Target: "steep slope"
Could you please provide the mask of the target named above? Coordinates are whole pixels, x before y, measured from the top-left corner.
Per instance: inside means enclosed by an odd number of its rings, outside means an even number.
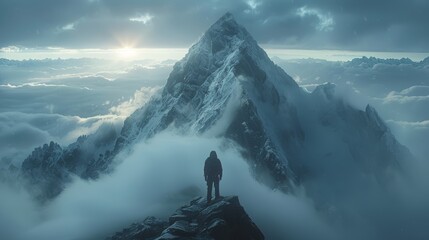
[[[209,28],[183,59],[176,63],[162,92],[126,119],[120,135],[114,144],[110,141],[106,146],[112,146],[111,150],[101,158],[71,159],[71,167],[65,164],[57,164],[59,170],[51,171],[44,165],[31,163],[45,160],[51,156],[37,153],[37,158],[28,158],[23,165],[23,173],[43,171],[47,172],[52,182],[57,181],[56,176],[71,172],[79,176],[95,178],[99,172],[105,172],[115,156],[140,140],[149,138],[162,131],[168,129],[180,133],[216,137],[225,137],[238,143],[256,178],[267,185],[288,191],[293,184],[304,184],[317,196],[317,187],[313,187],[314,182],[325,184],[333,191],[327,195],[333,196],[340,191],[346,191],[355,185],[373,178],[380,183],[388,182],[391,171],[396,171],[405,160],[412,157],[408,150],[399,144],[373,108],[367,107],[365,111],[359,110],[344,101],[337,93],[333,84],[327,84],[320,86],[311,94],[304,91],[280,68],[274,64],[251,36],[242,26],[238,25],[231,14],[227,13]]]
[[[170,127],[184,133],[195,133],[216,136],[226,136],[238,142],[246,150],[245,154],[252,161],[251,165],[259,177],[266,175],[274,178],[273,185],[284,184],[287,179],[294,178],[293,173],[289,170],[285,149],[280,146],[282,141],[290,142],[290,146],[299,144],[304,138],[301,127],[297,118],[296,110],[291,101],[301,90],[291,77],[271,61],[267,55],[245,29],[236,23],[231,14],[226,14],[215,23],[189,51],[185,57],[175,65],[173,70],[161,95],[151,101],[143,108],[135,112],[126,120],[122,131],[115,148],[115,152],[137,140],[151,137],[158,132]]]
[[[328,83],[317,87],[314,91],[302,100],[300,109],[298,113],[300,121],[304,127],[305,141],[297,155],[299,159],[293,159],[291,166],[299,178],[299,182],[304,185],[309,195],[321,201],[339,201],[343,197],[350,197],[357,195],[356,188],[365,191],[372,187],[381,186],[381,190],[389,185],[398,173],[403,170],[402,166],[408,161],[414,159],[409,150],[398,142],[373,107],[367,105],[364,111],[356,109],[343,99],[341,95],[336,92],[335,85]],[[324,189],[322,193],[319,189]]]
[[[51,142],[35,149],[23,162],[21,167],[19,176],[26,182],[35,187],[29,187],[34,195],[42,201],[57,196],[64,188],[66,183],[71,181],[73,175],[86,179],[94,179],[98,177],[100,173],[107,171],[111,160],[111,151],[119,134],[113,126],[103,125],[95,133],[88,136],[80,136],[77,141],[63,148],[57,143]]]
[[[327,84],[319,87],[311,94],[305,92],[281,69],[273,63],[246,30],[235,22],[231,14],[226,14],[215,23],[189,51],[185,57],[175,65],[162,94],[134,113],[126,120],[123,129],[115,147],[115,152],[137,140],[149,138],[160,131],[171,128],[183,133],[195,133],[212,136],[224,136],[233,140],[243,147],[243,154],[247,158],[256,178],[273,187],[280,188],[288,188],[290,184],[305,181],[306,177],[318,175],[325,168],[336,169],[335,164],[340,162],[347,167],[344,174],[348,171],[354,175],[359,175],[363,172],[374,176],[381,181],[385,181],[386,173],[399,165],[404,159],[411,158],[409,151],[398,143],[373,108],[368,107],[365,112],[354,108],[338,96],[334,84]],[[319,166],[322,161],[324,166]]]

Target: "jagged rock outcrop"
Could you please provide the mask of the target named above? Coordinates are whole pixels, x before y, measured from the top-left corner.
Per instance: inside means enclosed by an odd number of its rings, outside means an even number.
[[[346,164],[354,163],[358,168],[348,168],[355,174],[371,174],[378,179],[384,179],[384,173],[397,166],[399,162],[412,158],[408,150],[397,142],[384,123],[379,117],[372,117],[371,111],[363,111],[355,108],[337,94],[335,84],[327,84],[317,87],[312,94],[305,92],[280,68],[273,63],[248,32],[236,22],[231,14],[227,14],[214,23],[181,61],[176,63],[161,94],[133,114],[126,120],[120,136],[115,147],[117,151],[139,140],[148,138],[170,127],[184,133],[226,137],[233,140],[240,145],[255,177],[262,182],[272,187],[286,190],[290,189],[291,182],[297,184],[306,181],[307,177],[316,177],[324,166],[319,166],[320,159],[325,159],[325,165],[334,168],[337,161],[342,161]]]
[[[80,136],[77,141],[64,148],[55,142],[51,142],[35,149],[23,162],[20,171],[19,176],[27,183],[34,187],[30,187],[31,192],[40,200],[50,199],[58,195],[71,180],[73,175],[81,177],[83,179],[96,179],[100,173],[106,172],[109,166],[111,158],[111,150],[117,137],[115,129],[111,126],[103,126],[95,133],[89,136]]]
[[[186,56],[175,65],[160,96],[153,99],[148,104],[131,115],[125,122],[120,136],[115,147],[116,151],[138,140],[149,138],[155,134],[171,126],[183,133],[195,133],[203,135],[225,136],[235,141],[245,149],[244,153],[257,178],[268,180],[264,182],[275,187],[286,186],[288,181],[296,178],[288,166],[287,153],[282,145],[285,140],[292,146],[300,144],[304,139],[303,131],[297,117],[296,107],[292,103],[292,99],[302,91],[293,79],[271,61],[263,49],[262,50],[245,28],[236,23],[232,15],[227,13],[209,28],[199,41],[191,48]]]
[[[237,196],[230,196],[228,197],[223,197],[207,205],[205,199],[201,197],[192,200],[189,205],[184,206],[180,208],[166,221],[153,217],[149,217],[140,223],[135,223],[107,239],[116,240],[146,240],[153,239],[160,240],[169,239],[228,240],[260,240],[264,239],[264,235],[260,230],[253,222],[240,204]]]
[[[96,178],[99,174],[107,171],[114,157],[140,140],[148,139],[162,131],[170,128],[179,133],[215,137],[223,137],[233,140],[238,144],[256,179],[271,187],[287,191],[295,184],[307,184],[311,181],[324,182],[329,186],[336,186],[339,181],[343,182],[341,190],[331,187],[333,196],[339,191],[348,191],[359,178],[374,178],[381,182],[387,182],[389,172],[397,170],[403,161],[413,158],[408,150],[398,142],[373,108],[369,107],[364,111],[353,106],[338,95],[334,84],[325,84],[318,87],[311,93],[302,90],[292,78],[282,69],[274,64],[245,28],[239,25],[228,12],[211,26],[196,44],[192,46],[184,58],[176,63],[162,92],[154,97],[144,106],[127,118],[119,136],[111,139],[105,144],[89,154],[80,154],[80,149],[67,151],[54,164],[58,169],[50,168],[51,164],[38,164],[38,162],[50,161],[50,154],[36,154],[41,160],[32,157],[24,161],[22,172],[39,182],[36,175],[41,175],[47,185],[60,183],[62,179],[67,179],[67,174],[75,174],[83,178]],[[313,191],[307,185],[310,196]]]
[[[62,190],[61,185],[65,182],[70,180],[70,177],[63,167],[57,167],[62,157],[63,149],[57,144],[51,141],[49,145],[45,144],[41,147],[36,148],[24,161],[21,168],[22,176],[24,176],[26,180],[33,184],[38,186],[37,191],[32,193],[41,198],[47,197],[48,198],[55,196]]]

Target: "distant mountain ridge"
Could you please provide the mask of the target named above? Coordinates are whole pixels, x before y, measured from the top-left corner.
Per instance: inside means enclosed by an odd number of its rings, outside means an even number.
[[[337,185],[339,178],[346,183],[351,176],[361,177],[371,175],[381,183],[389,180],[389,172],[400,169],[401,163],[412,157],[408,150],[397,141],[373,108],[369,106],[363,111],[356,109],[338,96],[334,84],[326,84],[318,87],[310,94],[301,89],[294,80],[272,61],[246,30],[236,22],[231,14],[227,13],[211,26],[196,44],[192,46],[186,56],[175,65],[162,92],[126,119],[120,135],[109,138],[103,146],[106,153],[84,151],[76,160],[64,161],[46,159],[64,159],[70,150],[50,150],[50,147],[37,150],[23,162],[22,172],[24,176],[29,176],[37,182],[38,175],[48,183],[58,183],[58,175],[72,173],[84,178],[97,178],[98,174],[109,171],[114,157],[138,141],[150,138],[160,132],[171,128],[182,134],[195,134],[212,137],[225,137],[234,141],[243,149],[242,155],[247,159],[255,178],[271,187],[287,191],[292,189],[294,185],[305,184],[311,190],[317,192],[310,183],[324,174],[330,173],[330,178],[323,178],[324,184],[333,185],[333,193],[346,187]],[[346,165],[345,172],[335,172],[337,165]],[[45,161],[53,164],[32,164]],[[52,149],[60,149],[54,143]],[[43,151],[48,151],[53,153],[44,155]],[[57,189],[62,190],[63,185],[59,185]],[[77,172],[71,169],[82,169]],[[76,151],[82,151],[79,146]]]
[[[81,136],[73,143],[66,147],[61,147],[58,143],[51,142],[35,149],[23,162],[20,171],[20,175],[25,181],[36,188],[29,188],[38,199],[44,200],[56,197],[72,179],[72,175],[80,177],[84,179],[94,179],[98,178],[99,174],[108,172],[112,156],[111,148],[112,150],[117,136],[116,130],[110,126],[102,126],[94,133],[88,136]]]
[[[394,59],[384,59],[372,57],[362,57],[360,58],[355,58],[350,61],[347,62],[347,64],[355,66],[372,67],[377,64],[398,65],[404,64],[405,65],[410,65],[424,67],[428,65],[429,63],[429,57],[427,57],[421,61],[414,61],[408,58]]]

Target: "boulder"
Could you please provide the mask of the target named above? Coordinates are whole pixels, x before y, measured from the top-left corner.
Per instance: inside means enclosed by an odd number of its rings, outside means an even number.
[[[260,240],[264,239],[264,235],[247,214],[241,205],[237,196],[229,196],[220,198],[207,204],[206,199],[202,197],[195,198],[187,205],[183,206],[175,211],[168,220],[168,222],[154,217],[146,218],[142,223],[135,223],[119,232],[107,239],[116,240],[158,240],[173,239],[177,240],[181,239],[196,240]]]

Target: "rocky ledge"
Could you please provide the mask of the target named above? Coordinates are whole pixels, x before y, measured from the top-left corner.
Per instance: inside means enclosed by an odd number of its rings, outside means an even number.
[[[151,217],[146,218],[143,222],[135,223],[112,236],[107,239],[116,240],[162,240],[166,239],[209,240],[260,240],[264,239],[262,232],[250,218],[240,204],[237,196],[229,196],[218,199],[207,205],[205,198],[199,197],[191,201],[189,205],[184,206],[178,209],[167,221]]]

